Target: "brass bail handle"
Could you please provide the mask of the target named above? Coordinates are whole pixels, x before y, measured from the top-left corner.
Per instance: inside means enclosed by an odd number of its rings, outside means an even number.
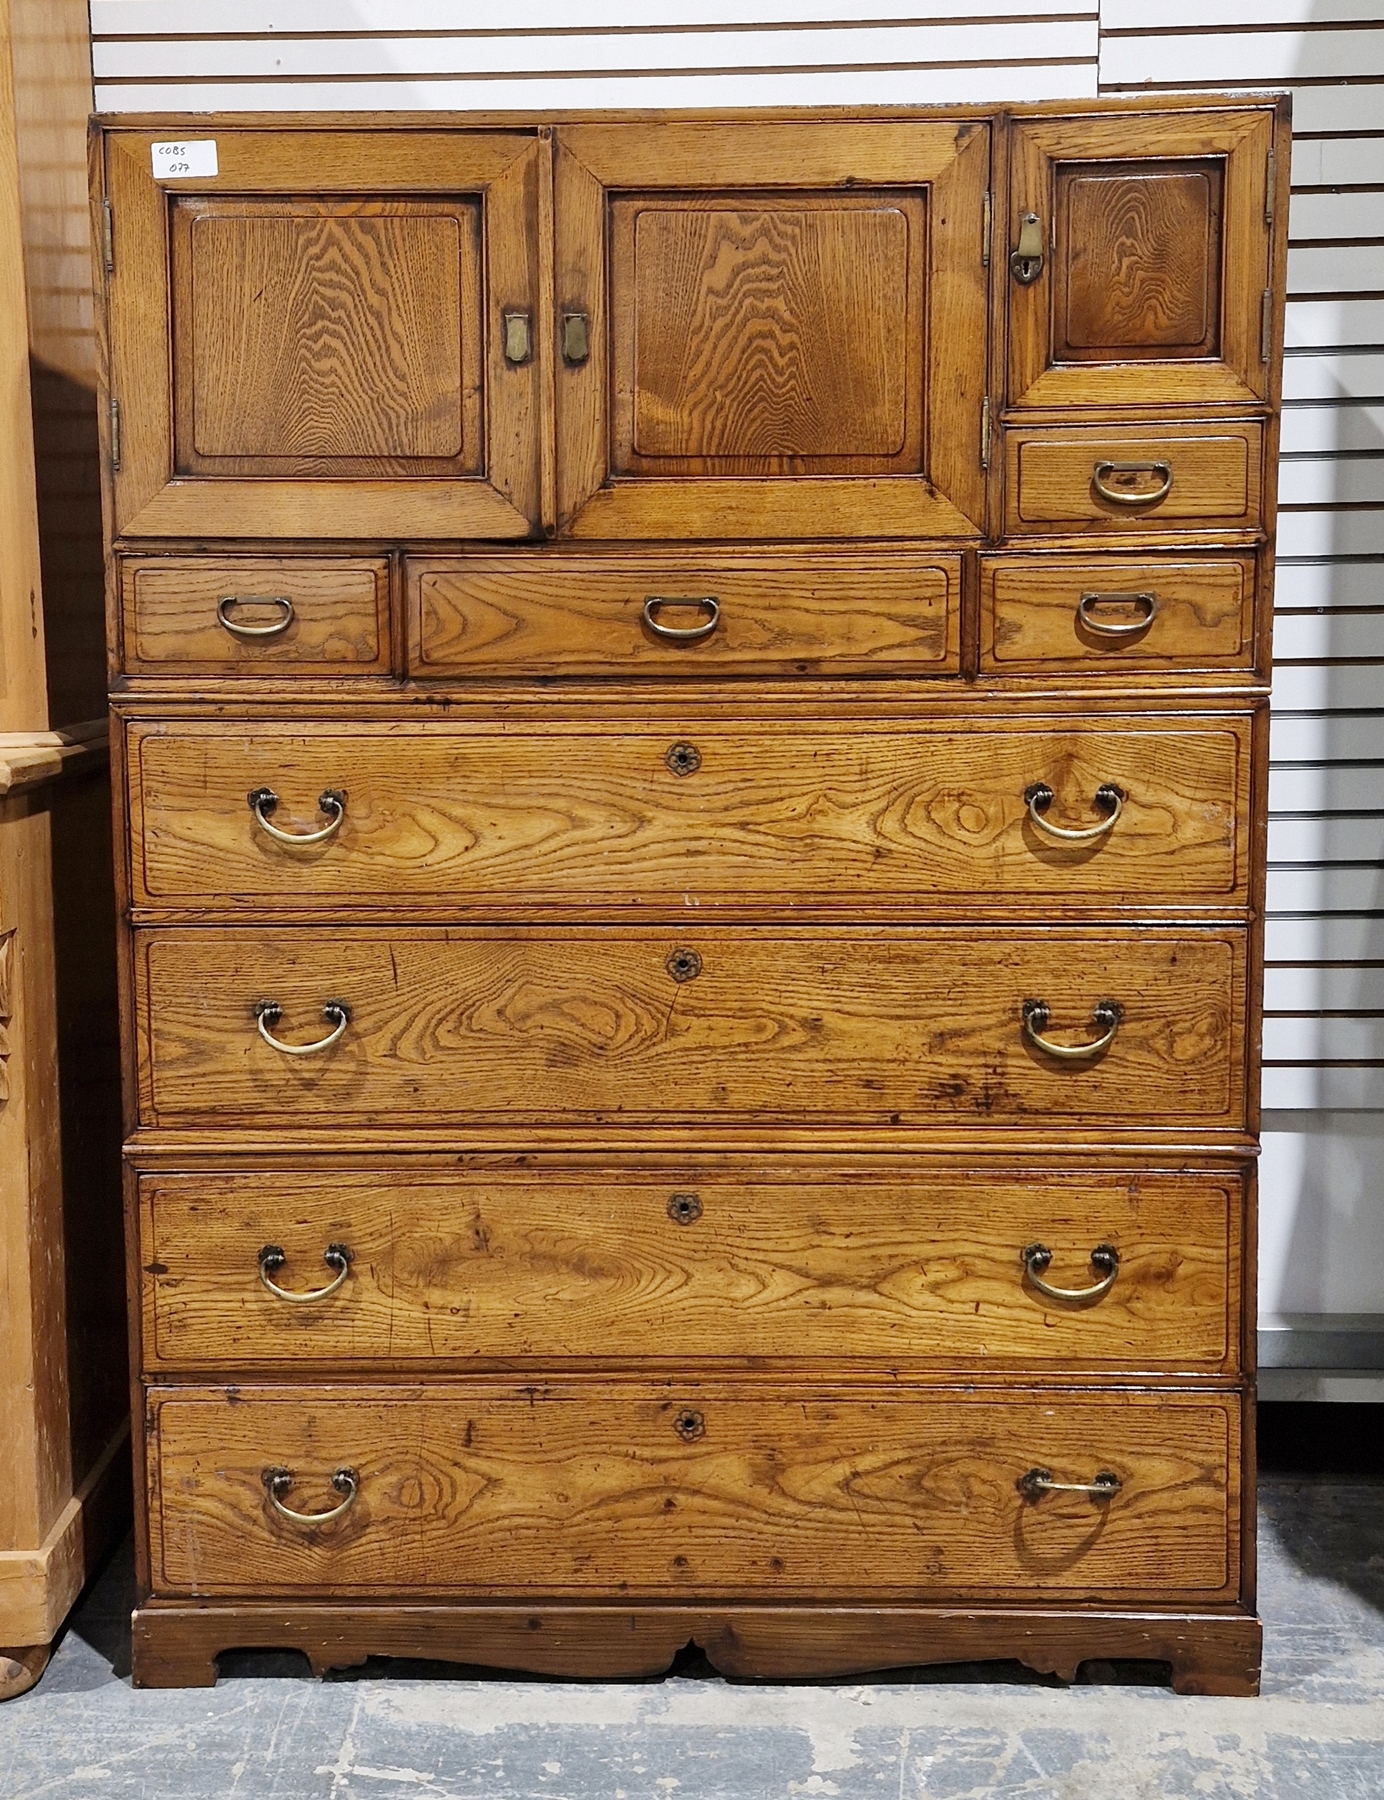
[[[1022,1028],[1024,1037],[1037,1048],[1058,1059],[1070,1061],[1094,1060],[1114,1042],[1122,1017],[1122,1008],[1118,1002],[1109,1000],[1100,1001],[1092,1010],[1092,1020],[1102,1034],[1090,1042],[1076,1045],[1060,1044],[1042,1035],[1051,1018],[1049,1006],[1041,999],[1025,999],[1022,1008]]]
[[[232,635],[244,639],[259,639],[277,637],[287,631],[295,617],[293,601],[287,596],[224,595],[217,600],[216,619]],[[229,616],[231,609],[243,606],[272,606],[281,610],[281,618],[268,624],[256,626],[238,623]]]
[[[277,842],[292,846],[308,846],[329,841],[339,830],[345,817],[345,794],[338,790],[324,790],[317,800],[319,810],[328,816],[328,823],[320,829],[302,833],[287,832],[270,823],[269,816],[278,806],[279,798],[272,788],[260,787],[248,792],[247,802],[258,824],[265,833]]]
[[[255,1006],[256,1025],[260,1036],[270,1047],[285,1055],[302,1057],[327,1050],[342,1037],[350,1020],[350,1008],[340,1001],[329,1001],[323,1006],[322,1015],[333,1027],[329,1035],[314,1042],[299,1045],[287,1043],[273,1035],[269,1028],[282,1017],[282,1009],[275,1001],[263,1001]]]
[[[259,1278],[266,1290],[278,1299],[293,1304],[311,1304],[327,1299],[342,1287],[349,1275],[352,1253],[345,1244],[328,1244],[322,1259],[336,1274],[330,1283],[315,1289],[293,1290],[281,1288],[271,1276],[285,1265],[287,1258],[282,1247],[272,1244],[262,1246],[257,1258]]]
[[[1124,462],[1102,460],[1095,463],[1093,469],[1093,485],[1097,494],[1108,503],[1127,508],[1140,508],[1154,505],[1166,498],[1173,486],[1172,465],[1166,461]],[[1158,477],[1159,485],[1148,492],[1108,486],[1109,475],[1148,474]]]
[[[333,1473],[330,1484],[335,1491],[344,1496],[339,1504],[328,1510],[316,1513],[299,1512],[284,1504],[283,1496],[291,1490],[294,1480],[292,1472],[285,1467],[267,1467],[261,1473],[271,1509],[280,1517],[296,1526],[314,1528],[331,1522],[343,1516],[356,1500],[361,1485],[356,1470],[342,1466]]]
[[[658,638],[677,643],[690,643],[707,638],[716,630],[720,619],[720,606],[718,598],[713,595],[666,596],[650,595],[645,599],[642,611],[643,622]],[[702,622],[689,626],[673,626],[659,622],[657,615],[663,608],[700,608],[709,615]]]
[[[1032,285],[1042,272],[1044,257],[1044,243],[1041,217],[1033,211],[1021,214],[1018,244],[1011,252],[1009,265],[1012,278],[1021,285]]]
[[[1081,1493],[1096,1501],[1108,1500],[1121,1490],[1122,1483],[1119,1477],[1111,1471],[1100,1471],[1090,1483],[1070,1483],[1055,1480],[1050,1469],[1035,1466],[1016,1481],[1017,1489],[1027,1501],[1036,1502],[1048,1493]]]
[[[1118,1276],[1120,1258],[1117,1250],[1109,1244],[1098,1244],[1090,1253],[1089,1260],[1092,1268],[1101,1271],[1101,1279],[1089,1287],[1074,1289],[1062,1288],[1049,1283],[1042,1277],[1052,1262],[1052,1251],[1039,1241],[1027,1246],[1021,1253],[1021,1262],[1033,1287],[1044,1296],[1055,1301],[1071,1303],[1096,1301],[1110,1291]]]
[[[1148,631],[1158,611],[1158,598],[1153,590],[1124,592],[1085,591],[1078,601],[1077,614],[1080,625],[1090,633],[1109,638],[1126,638]],[[1098,605],[1124,605],[1141,609],[1141,615],[1126,621],[1101,620],[1091,610]]]
[[[1040,832],[1057,841],[1070,844],[1088,843],[1099,840],[1111,832],[1121,815],[1126,796],[1123,790],[1113,783],[1102,783],[1094,795],[1095,804],[1107,814],[1098,824],[1083,828],[1069,828],[1056,825],[1047,818],[1047,811],[1055,797],[1054,790],[1045,783],[1033,783],[1025,790],[1024,798],[1027,805],[1029,822]]]

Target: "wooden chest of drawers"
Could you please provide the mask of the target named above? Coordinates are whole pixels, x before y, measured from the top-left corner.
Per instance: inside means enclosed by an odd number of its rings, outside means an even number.
[[[320,1669],[395,1652],[567,1674],[649,1674],[694,1640],[727,1672],[767,1678],[1004,1656],[1063,1673],[1121,1656],[1166,1662],[1182,1691],[1253,1692],[1253,1250],[1269,626],[1287,162],[1285,108],[1205,99],[988,110],[544,119],[110,120],[94,157],[104,308],[112,678],[120,775],[129,1210],[141,1504],[136,1680],[205,1683],[235,1644],[300,1646]],[[198,143],[185,174],[156,146]]]

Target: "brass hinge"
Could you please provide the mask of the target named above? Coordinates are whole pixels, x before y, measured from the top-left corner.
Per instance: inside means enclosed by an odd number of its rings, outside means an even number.
[[[102,214],[103,258],[105,271],[111,274],[114,270],[113,215],[112,202],[108,199],[103,199],[101,204]]]
[[[981,261],[983,267],[988,267],[990,262],[990,251],[992,232],[992,192],[987,189],[983,197]]]
[[[980,463],[982,468],[988,470],[990,465],[991,447],[991,400],[988,396],[983,399],[981,414],[981,430]]]
[[[1275,199],[1275,152],[1271,148],[1267,153],[1266,165],[1265,225],[1269,227],[1273,226]]]
[[[111,467],[113,472],[119,472],[121,467],[120,410],[118,400],[112,397],[109,403],[110,434]]]
[[[1271,357],[1273,322],[1273,298],[1271,289],[1267,288],[1263,291],[1261,307],[1261,358],[1264,363],[1268,363]]]

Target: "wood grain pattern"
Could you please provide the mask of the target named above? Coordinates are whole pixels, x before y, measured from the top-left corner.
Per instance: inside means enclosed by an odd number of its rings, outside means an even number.
[[[260,674],[279,665],[357,673],[387,673],[390,666],[389,569],[384,559],[169,557],[154,559],[122,559],[119,565],[126,667],[133,672]],[[293,617],[286,631],[269,638],[239,638],[217,620],[218,601],[230,595],[254,598],[284,597],[292,603]],[[238,606],[229,613],[234,622],[262,626],[282,622],[282,608],[264,604]]]
[[[1206,903],[1245,895],[1249,720],[1195,726],[1109,715],[1095,729],[1054,723],[986,730],[981,720],[901,731],[858,720],[848,737],[833,723],[728,726],[689,718],[675,731],[579,723],[532,727],[393,725],[132,725],[130,738],[133,898],[141,907],[193,902],[208,913],[299,909],[313,901],[401,907],[426,901],[430,913],[553,908],[606,918],[638,908],[674,917],[691,906],[781,916],[785,906],[831,906],[857,918],[871,903],[913,916],[947,896],[972,895],[1021,910],[1039,898]],[[1025,794],[1039,780],[1056,795],[1044,816],[1070,829],[1105,819],[1093,795],[1114,782],[1128,798],[1107,838],[1074,847],[1053,842],[1031,824]],[[273,824],[298,833],[321,827],[317,796],[328,790],[345,795],[345,822],[329,842],[298,848],[271,840],[247,804],[247,794],[266,786],[280,797]],[[687,741],[701,760],[690,774],[669,767],[673,744]]]
[[[572,927],[558,933],[450,928],[149,930],[138,935],[136,967],[141,1040],[141,1119],[196,1127],[385,1124],[404,1130],[428,1123],[757,1124],[1003,1124],[1082,1120],[1094,1129],[1132,1123],[1234,1129],[1245,1121],[1243,1017],[1247,943],[1239,930],[1026,929],[810,930],[707,927],[690,920],[678,933]],[[1049,1000],[1057,1041],[1090,1042],[1092,1007],[1109,996],[1126,1009],[1115,1044],[1095,1063],[1060,1064],[1023,1042],[1020,1006],[1031,995]],[[260,1042],[253,1007],[267,998],[282,1006],[281,1036],[306,1043],[326,1034],[321,1008],[335,999],[351,1007],[351,1025],[332,1053],[289,1059]],[[701,956],[701,973],[678,982],[664,965],[680,949]]]
[[[364,1389],[294,1387],[153,1393],[155,1593],[215,1596],[255,1594],[269,1569],[277,1593],[559,1595],[890,1598],[1233,1598],[1239,1576],[1228,1553],[1238,1531],[1239,1396],[1217,1394],[928,1391],[871,1396],[686,1382],[662,1386]],[[359,1501],[335,1524],[308,1530],[279,1521],[268,1509],[261,1471],[276,1464],[294,1471],[293,1501],[310,1511],[336,1503],[328,1478],[341,1465],[359,1473]],[[1026,1502],[1015,1483],[1035,1465],[1080,1482],[1107,1468],[1124,1484],[1109,1502],[1064,1493]],[[690,1411],[701,1435],[684,1442],[675,1423]]]
[[[147,1367],[157,1370],[460,1367],[491,1361],[665,1364],[767,1358],[833,1371],[875,1358],[914,1368],[1235,1372],[1238,1346],[1230,1326],[1242,1198],[1239,1182],[1141,1173],[1062,1175],[1041,1167],[947,1178],[766,1181],[754,1171],[691,1170],[658,1183],[633,1170],[622,1178],[407,1175],[386,1167],[365,1171],[150,1174],[140,1178]],[[1108,1242],[1121,1256],[1115,1286],[1095,1304],[1047,1302],[1026,1278],[1019,1252],[1038,1241],[1054,1252],[1048,1280],[1073,1289],[1093,1284],[1090,1250]],[[279,1285],[306,1291],[332,1279],[322,1252],[342,1242],[352,1253],[349,1280],[328,1302],[290,1305],[269,1294],[258,1279],[257,1255],[266,1243],[285,1250]]]
[[[1006,481],[1009,531],[1016,533],[1057,530],[1111,533],[1173,529],[1253,529],[1261,513],[1262,425],[1248,421],[1218,429],[1192,426],[1035,428],[1005,432]],[[1172,469],[1172,488],[1162,500],[1137,508],[1108,503],[1096,493],[1093,476],[1096,463],[1107,460],[1122,463],[1166,462]],[[1158,478],[1131,477],[1133,492],[1155,491]],[[1107,486],[1120,480],[1118,473],[1106,477]]]
[[[593,677],[681,677],[955,673],[959,661],[960,558],[900,550],[886,555],[861,552],[848,557],[692,556],[483,557],[411,559],[407,567],[409,667],[413,676],[554,675]],[[646,626],[642,614],[649,595],[715,595],[720,609],[716,630],[700,641],[669,645]],[[706,623],[708,610],[660,611],[662,623],[685,626]]]

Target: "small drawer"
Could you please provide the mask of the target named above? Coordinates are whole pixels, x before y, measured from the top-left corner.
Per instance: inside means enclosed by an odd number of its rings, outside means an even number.
[[[1261,510],[1262,427],[1256,422],[1242,422],[1220,428],[1179,426],[1040,428],[1006,432],[1007,531],[1011,533],[1139,533],[1164,529],[1250,530],[1258,526]]]
[[[523,555],[414,560],[408,567],[409,667],[413,677],[660,677],[956,674],[959,667],[960,557],[901,550],[884,555],[715,557]]]
[[[784,1598],[1128,1600],[1234,1599],[1238,1586],[1240,1403],[1236,1394],[1132,1391],[828,1388],[771,1382],[438,1383],[427,1387],[304,1387],[156,1390],[149,1396],[152,1566],[155,1592],[210,1597],[427,1595]]]
[[[791,1181],[691,1163],[661,1176],[643,1167],[519,1174],[350,1170],[146,1174],[140,1180],[146,1371],[321,1366],[362,1371],[601,1363],[624,1357],[681,1370],[692,1344],[703,1361],[773,1359],[838,1369],[855,1358],[923,1368],[1234,1373],[1237,1367],[1241,1178],[1222,1174],[979,1169],[909,1180],[868,1168],[794,1171]]]
[[[690,919],[677,928],[163,927],[138,933],[135,963],[141,1034],[141,1118],[151,1125],[288,1132],[372,1129],[410,1135],[425,1127],[601,1127],[858,1125],[964,1129],[1157,1126],[1244,1128],[1247,944],[1243,928],[1024,927],[848,928],[715,927]]]
[[[1227,555],[1196,560],[1109,557],[1098,560],[1030,556],[982,559],[981,667],[1000,675],[1088,673],[1227,671],[1254,667],[1254,557]]]
[[[120,568],[126,670],[131,673],[198,673],[260,676],[279,666],[301,672],[387,674],[391,665],[387,563],[383,559],[201,558],[123,559]]]

